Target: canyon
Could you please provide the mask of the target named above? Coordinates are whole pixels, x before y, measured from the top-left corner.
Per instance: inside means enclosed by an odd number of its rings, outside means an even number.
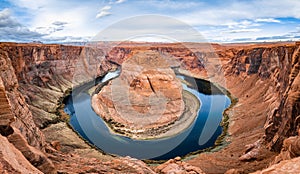
[[[111,81],[108,85],[104,86],[98,94],[92,97],[92,104],[93,108],[97,114],[107,120],[114,131],[124,134],[132,138],[141,139],[157,138],[177,134],[190,125],[196,116],[197,109],[199,108],[196,97],[183,90],[179,79],[175,75],[167,61],[162,58],[158,52],[152,51],[144,51],[142,52],[134,53],[132,57],[122,63],[122,70],[119,77]],[[187,125],[180,120],[188,121]],[[184,104],[189,102],[189,106]],[[179,125],[186,125],[182,127]],[[191,119],[186,118],[191,117]]]
[[[300,77],[299,73],[300,65],[300,47],[299,42],[247,44],[214,44],[204,45],[200,43],[100,43],[96,46],[72,46],[53,44],[42,44],[0,43],[0,100],[1,104],[0,119],[1,146],[0,151],[0,170],[4,173],[121,173],[245,173],[299,172],[300,138],[298,134],[300,127]],[[227,90],[232,98],[232,105],[224,111],[224,118],[222,122],[226,134],[216,147],[201,153],[193,154],[183,159],[179,158],[171,159],[159,165],[149,165],[142,161],[129,157],[119,157],[106,154],[89,145],[68,126],[68,116],[63,110],[63,100],[73,89],[115,70],[124,63],[129,62],[139,52],[153,51],[168,58],[169,64],[181,73],[207,80]],[[184,105],[181,100],[176,100],[182,96],[178,91],[170,96],[177,105]],[[146,74],[137,77],[141,80],[153,80]],[[175,118],[182,112],[182,108],[177,108]],[[150,83],[146,83],[148,91],[152,93]],[[172,122],[175,117],[170,117],[168,121]],[[138,87],[137,82],[130,87]],[[138,105],[135,111],[139,111]],[[156,89],[154,84],[152,89]]]

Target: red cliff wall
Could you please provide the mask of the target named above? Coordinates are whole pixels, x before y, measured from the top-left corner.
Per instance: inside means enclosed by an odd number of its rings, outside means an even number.
[[[73,87],[86,82],[104,74],[110,70],[116,68],[116,64],[120,64],[126,59],[130,58],[134,51],[144,49],[157,50],[164,54],[173,56],[183,68],[200,73],[208,67],[215,67],[224,72],[224,76],[227,81],[229,91],[238,97],[245,98],[243,105],[256,105],[250,102],[268,103],[258,114],[262,115],[264,127],[259,128],[266,130],[263,138],[267,146],[274,150],[280,151],[282,142],[285,138],[295,135],[300,125],[300,107],[299,100],[300,96],[299,57],[299,46],[294,45],[252,46],[224,46],[214,45],[217,54],[211,52],[192,52],[177,45],[162,45],[140,48],[121,45],[111,50],[103,49],[84,48],[76,46],[0,43],[0,100],[1,104],[0,121],[1,142],[7,145],[6,149],[0,148],[3,155],[8,150],[14,154],[23,153],[24,158],[20,157],[21,162],[26,157],[37,169],[32,166],[27,162],[14,164],[0,155],[0,169],[6,167],[11,171],[21,165],[28,165],[27,170],[49,172],[56,170],[44,151],[48,146],[42,133],[39,128],[44,128],[59,119],[58,110],[63,98]],[[220,58],[221,65],[214,63],[218,54]],[[218,72],[216,72],[214,81],[218,82]],[[77,158],[67,157],[71,161],[76,162]],[[228,170],[229,164],[219,171]],[[250,117],[256,113],[248,113],[248,123]],[[79,172],[83,167],[74,166]],[[62,168],[67,164],[63,163],[58,168]],[[146,172],[151,170],[143,166]],[[45,161],[39,165],[38,160]],[[254,92],[251,98],[249,91]]]
[[[252,76],[257,76],[256,81],[260,81],[267,84],[268,88],[263,95],[265,101],[272,101],[270,105],[267,106],[266,111],[270,111],[266,113],[265,134],[264,138],[268,144],[269,147],[277,151],[280,151],[283,140],[288,137],[297,134],[300,124],[298,116],[300,115],[300,106],[299,100],[300,96],[299,83],[299,68],[300,64],[299,57],[300,53],[299,50],[299,46],[293,45],[288,46],[278,46],[260,47],[247,49],[247,48],[239,50],[225,67],[226,67],[225,76],[235,76],[247,81],[248,78]],[[259,88],[259,83],[258,85],[252,86],[252,88]]]

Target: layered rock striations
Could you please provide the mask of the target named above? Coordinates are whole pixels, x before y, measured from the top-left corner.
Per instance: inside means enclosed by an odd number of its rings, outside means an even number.
[[[120,76],[117,78],[112,80],[108,85],[103,87],[99,94],[93,96],[92,101],[92,105],[96,113],[107,121],[115,131],[127,133],[133,137],[145,134],[149,136],[157,134],[154,132],[160,132],[162,128],[172,124],[182,116],[185,108],[183,98],[183,92],[180,80],[176,78],[175,74],[168,63],[162,58],[158,52],[152,51],[135,53],[132,58],[129,59],[122,64],[122,70]]]
[[[1,144],[0,151],[0,170],[10,173],[68,172],[73,171],[78,173],[83,172],[146,173],[174,171],[175,168],[185,171],[199,168],[187,167],[182,167],[180,162],[165,165],[155,170],[148,167],[141,161],[129,158],[113,159],[94,150],[84,143],[66,124],[61,122],[63,113],[59,110],[64,96],[68,94],[72,87],[88,82],[97,76],[100,76],[133,58],[134,53],[138,51],[152,50],[177,60],[175,67],[191,72],[195,76],[221,84],[229,90],[233,96],[239,98],[238,103],[224,113],[229,116],[228,138],[229,144],[220,150],[212,153],[202,153],[187,161],[191,165],[199,167],[206,173],[243,172],[249,173],[259,169],[266,168],[270,162],[279,163],[261,172],[277,171],[298,172],[299,141],[297,135],[299,127],[299,46],[292,43],[242,45],[244,44],[212,45],[216,52],[196,50],[192,51],[180,44],[131,44],[120,44],[113,48],[100,47],[96,49],[87,47],[56,45],[0,43],[0,133]],[[140,94],[147,96],[153,95],[155,91],[164,90],[162,86],[156,84],[157,78],[168,79],[173,76],[147,71],[132,77],[125,73],[124,80],[128,82],[128,88],[133,97],[143,100]],[[133,103],[132,111],[136,113],[145,114],[147,103],[143,106]],[[177,117],[181,110],[176,108],[170,118],[159,123],[165,123]],[[178,93],[172,93],[170,97],[176,103],[177,94],[184,96]],[[273,160],[277,154],[269,150],[277,152],[282,151],[282,155]],[[197,47],[196,43],[191,43],[191,47]],[[62,132],[66,136],[56,136]],[[139,89],[140,85],[145,86],[143,90]],[[288,161],[279,162],[284,159]]]
[[[273,160],[282,147],[283,140],[289,137],[297,134],[298,127],[297,118],[299,114],[299,94],[297,78],[299,78],[299,46],[291,43],[289,44],[263,44],[245,45],[241,44],[233,45],[226,45],[215,49],[222,61],[222,68],[225,74],[222,78],[226,79],[227,89],[239,100],[237,105],[233,106],[230,111],[226,111],[229,116],[229,127],[228,132],[231,137],[229,146],[213,155],[207,154],[200,154],[196,159],[189,161],[194,165],[198,166],[206,172],[211,173],[220,172],[224,172],[230,168],[235,168],[246,173],[253,172],[258,168],[266,168]],[[221,77],[216,76],[209,79],[216,82]],[[224,161],[232,161],[229,163],[225,163],[216,156],[222,156]],[[258,163],[253,163],[250,161],[261,161]],[[211,162],[206,162],[209,157]],[[219,166],[214,168],[212,166]]]
[[[0,118],[1,144],[7,148],[1,148],[0,162],[1,160],[0,170],[4,172],[15,173],[56,173],[56,171],[64,173],[86,173],[88,172],[105,173],[109,172],[114,173],[155,173],[140,160],[128,158],[121,159],[117,158],[112,160],[111,156],[105,155],[89,146],[72,131],[63,121],[62,114],[60,108],[64,96],[68,95],[72,88],[95,79],[97,77],[105,74],[110,70],[115,70],[118,63],[105,58],[104,50],[91,47],[68,46],[60,45],[26,44],[2,43],[0,49],[1,59],[1,91],[0,95],[2,104],[1,109]],[[125,59],[121,53],[114,57],[119,60]],[[110,51],[106,57],[112,56],[116,52]],[[59,136],[61,133],[65,135]]]
[[[227,76],[234,74],[239,77],[247,80],[255,75],[257,83],[261,82],[268,86],[268,88],[263,95],[263,102],[271,101],[271,104],[266,107],[267,115],[266,122],[264,126],[265,132],[264,140],[266,141],[268,147],[276,151],[280,150],[283,140],[288,137],[296,135],[299,128],[299,122],[298,117],[300,113],[299,107],[300,105],[299,100],[300,96],[299,85],[300,85],[299,78],[299,71],[300,63],[299,58],[300,54],[299,50],[299,46],[293,45],[288,46],[268,47],[260,47],[252,49],[243,49],[237,52],[233,59],[228,63]]]
[[[19,92],[19,85],[12,62],[8,55],[9,54],[2,49],[6,49],[2,47],[0,48],[1,64],[0,78],[1,84],[1,94],[2,110],[0,118],[1,118],[1,135],[6,137],[9,142],[14,145],[15,148],[19,150],[19,153],[22,152],[24,156],[19,158],[21,159],[25,158],[38,168],[40,170],[44,172],[55,172],[55,168],[51,161],[44,155],[46,142],[42,133],[36,126],[33,120],[32,115],[26,102],[23,95]],[[26,161],[20,161],[20,163],[29,163]],[[12,146],[8,144],[7,147]],[[28,169],[32,170],[32,168],[32,167]],[[35,172],[38,169],[34,169]],[[14,154],[17,152],[13,152]]]

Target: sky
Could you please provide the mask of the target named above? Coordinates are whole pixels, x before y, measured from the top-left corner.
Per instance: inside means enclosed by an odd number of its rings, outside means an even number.
[[[216,42],[250,42],[279,41],[300,40],[300,0],[214,0],[216,1],[205,0],[92,0],[0,0],[0,41],[19,42],[27,42],[40,41],[46,43],[79,42],[86,42],[96,40],[125,40],[142,41],[165,42],[199,42],[203,41]]]

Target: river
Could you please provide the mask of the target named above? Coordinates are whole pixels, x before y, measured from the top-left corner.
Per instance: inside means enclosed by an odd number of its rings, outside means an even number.
[[[97,83],[88,83],[72,91],[72,95],[66,98],[64,111],[70,115],[70,124],[76,132],[90,143],[107,153],[123,156],[129,156],[141,159],[163,160],[173,158],[177,156],[183,156],[189,153],[213,146],[217,138],[222,132],[222,128],[220,125],[223,111],[231,104],[231,102],[228,96],[222,93],[212,84],[207,81],[182,75],[177,75],[177,77],[189,82],[187,83],[182,83],[184,89],[195,95],[200,101],[201,105],[198,111],[198,115],[193,124],[182,132],[174,136],[160,139],[142,140],[136,140],[123,136],[111,133],[102,118],[94,112],[91,106],[91,97],[87,91]],[[118,76],[119,71],[111,72],[101,79],[100,83],[104,82]]]

